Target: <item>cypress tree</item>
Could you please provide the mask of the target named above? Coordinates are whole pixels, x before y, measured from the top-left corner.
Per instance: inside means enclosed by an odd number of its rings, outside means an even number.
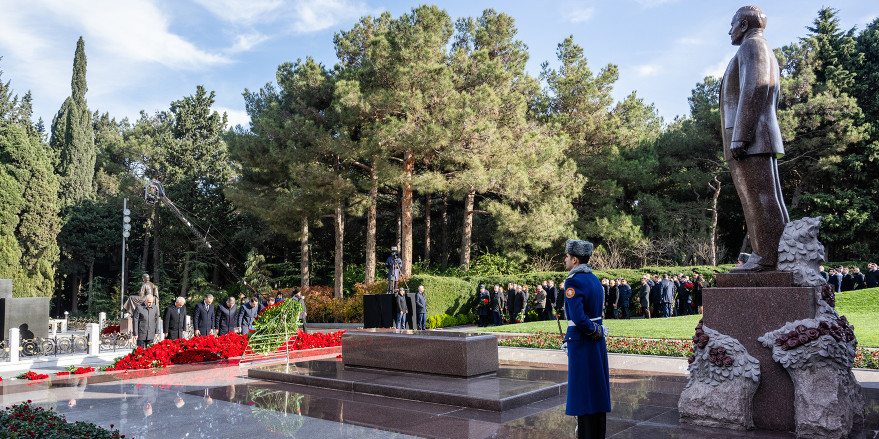
[[[87,91],[86,74],[86,59],[83,40],[80,36],[75,52],[71,85],[72,95],[66,99],[53,121],[50,144],[54,157],[56,174],[60,177],[60,197],[62,207],[68,207],[92,196],[93,190],[93,180],[95,169],[96,155],[92,117],[86,102],[85,95]]]

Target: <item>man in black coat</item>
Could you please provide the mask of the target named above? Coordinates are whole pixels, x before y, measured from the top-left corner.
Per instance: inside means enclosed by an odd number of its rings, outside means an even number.
[[[485,285],[480,285],[476,300],[477,304],[478,327],[487,327],[488,323],[489,313],[491,305],[490,294],[486,289]]]
[[[259,301],[256,297],[251,297],[247,302],[239,306],[237,317],[237,327],[241,328],[241,332],[246,332],[252,325],[261,307]]]
[[[865,289],[865,277],[860,271],[858,267],[852,267],[850,275],[851,275],[853,282],[853,290]]]
[[[218,336],[222,336],[230,332],[238,332],[237,321],[237,308],[234,297],[229,297],[225,303],[217,307],[214,325],[218,332]]]
[[[159,313],[158,306],[154,304],[154,297],[151,295],[146,295],[143,302],[135,309],[132,322],[133,334],[136,340],[137,346],[145,348],[152,344],[158,331],[158,317]]]
[[[416,321],[416,330],[426,330],[426,314],[427,310],[426,305],[426,298],[424,294],[425,289],[423,285],[419,285],[415,297]],[[500,293],[499,296],[503,296]]]
[[[677,303],[678,315],[681,316],[690,315],[690,296],[692,285],[687,276],[682,276],[677,288]]]
[[[621,319],[630,319],[629,310],[631,301],[632,291],[625,278],[621,278],[617,287],[619,292],[619,308],[621,311]]]
[[[174,304],[168,306],[165,311],[163,317],[163,333],[165,339],[174,340],[184,338],[185,326],[185,320],[187,315],[187,311],[185,305],[185,299],[182,297],[177,297]]]
[[[557,291],[552,280],[548,280],[545,288],[544,288],[547,293],[547,305],[545,309],[545,319],[551,319],[554,314],[554,309],[561,306],[561,303],[557,302]]]
[[[869,263],[867,267],[868,269],[865,275],[865,284],[867,288],[879,287],[879,266],[875,263]]]
[[[395,309],[396,313],[395,328],[400,329],[406,329],[406,322],[408,314],[408,306],[406,301],[405,290],[404,288],[400,288],[395,296]]]
[[[651,316],[656,317],[663,317],[662,298],[662,286],[658,275],[653,275],[653,284],[650,290],[650,303],[652,306],[652,311]]]
[[[618,314],[619,290],[615,280],[609,280],[607,286],[607,291],[605,305],[606,309],[605,312],[605,318],[610,319],[618,319]]]
[[[556,304],[558,304],[556,309],[558,312],[560,320],[566,320],[567,318],[565,307],[565,286],[563,280],[557,290],[556,297]]]
[[[197,304],[194,310],[193,318],[194,336],[205,336],[213,334],[215,321],[215,308],[212,304],[214,298],[212,294],[208,294],[203,301]]]
[[[842,267],[841,270],[842,274],[841,289],[842,292],[851,291],[854,289],[854,279],[852,275],[847,267]]]
[[[518,312],[516,309],[516,287],[511,281],[508,285],[507,292],[506,309],[509,316],[509,322],[513,323]]]

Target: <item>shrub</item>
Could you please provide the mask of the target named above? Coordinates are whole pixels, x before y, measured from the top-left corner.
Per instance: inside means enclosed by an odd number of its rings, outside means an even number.
[[[425,289],[425,294],[427,301],[427,317],[442,314],[447,314],[452,316],[468,312],[475,306],[474,286],[469,282],[459,278],[424,275],[412,276],[408,281],[411,291],[416,291],[419,285],[423,285]]]
[[[29,399],[26,403],[17,404],[0,411],[0,425],[2,425],[3,437],[22,438],[116,438],[125,437],[113,428],[113,423],[110,431],[92,423],[78,421],[74,423],[68,423],[64,417],[58,414],[51,409],[47,410],[37,406],[33,406]]]
[[[312,286],[304,289],[303,293],[306,303],[307,321],[318,323],[352,323],[361,322],[363,314],[362,294],[356,294],[352,296],[340,299],[335,298],[331,287],[325,286]]]

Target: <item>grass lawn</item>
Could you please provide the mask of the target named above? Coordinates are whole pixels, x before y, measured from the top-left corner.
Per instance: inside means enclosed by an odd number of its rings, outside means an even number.
[[[839,313],[846,316],[849,321],[855,328],[855,332],[860,347],[879,347],[879,288],[868,289],[837,294],[837,309]],[[609,327],[611,336],[624,337],[678,339],[690,339],[701,316],[690,316],[668,318],[617,320],[605,320],[605,324]],[[541,322],[532,322],[491,328],[491,332],[505,332],[528,333],[545,332],[558,333],[558,324],[554,321],[545,321]],[[563,322],[562,331],[566,330]]]

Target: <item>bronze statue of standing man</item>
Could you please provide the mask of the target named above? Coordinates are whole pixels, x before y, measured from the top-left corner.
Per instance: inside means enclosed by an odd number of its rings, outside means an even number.
[[[777,117],[780,70],[772,49],[762,34],[766,25],[766,15],[757,6],[746,6],[739,9],[733,17],[729,33],[732,44],[740,47],[726,69],[721,85],[720,108],[723,129],[724,157],[727,162],[742,205],[753,252],[747,263],[730,272],[749,272],[776,269],[779,241],[789,217],[782,197],[777,160],[785,153]]]

